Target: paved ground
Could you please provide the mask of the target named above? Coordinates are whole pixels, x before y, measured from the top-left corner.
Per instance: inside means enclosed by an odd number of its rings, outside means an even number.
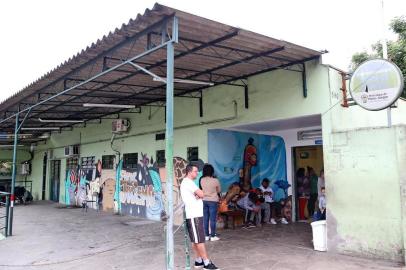
[[[87,213],[83,213],[80,209],[71,209],[61,208],[56,204],[48,202],[39,202],[28,206],[19,206],[15,208],[15,216],[14,235],[0,242],[0,269],[63,269],[142,269],[161,270],[165,269],[164,253],[165,249],[165,238],[164,227],[162,223],[98,212],[91,210]],[[252,229],[248,231],[241,229],[221,231],[221,241],[207,243],[208,250],[214,262],[224,270],[271,269],[310,269],[314,270],[337,269],[404,269],[399,266],[390,262],[369,260],[312,251],[310,225],[301,223],[287,225],[275,225]],[[179,230],[175,236],[175,261],[176,269],[184,269],[185,263],[183,230]]]

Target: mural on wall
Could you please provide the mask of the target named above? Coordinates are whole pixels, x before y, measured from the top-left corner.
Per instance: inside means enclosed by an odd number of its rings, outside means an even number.
[[[100,205],[104,211],[113,211],[115,206],[114,202],[114,198],[116,181],[115,177],[116,177],[115,173],[116,174],[115,170],[108,169],[104,169],[101,174],[99,188],[98,186],[98,190],[96,186],[95,191],[99,193],[98,195],[97,193],[98,199],[98,201]],[[98,183],[97,179],[96,180],[92,182]]]
[[[158,163],[150,164],[150,160],[147,155],[141,153],[142,158],[135,169],[122,169],[120,177],[120,195],[121,213],[124,214],[145,217],[149,219],[156,220],[164,219],[166,215],[165,211],[166,195],[166,168],[158,165]],[[180,182],[186,175],[186,166],[188,162],[184,159],[180,157],[174,157],[174,182],[173,186],[174,224],[181,224],[183,221],[183,214],[182,203],[179,190]],[[204,162],[200,160],[194,163],[201,169]]]
[[[220,180],[223,191],[227,190],[231,184],[237,182],[246,190],[252,187],[259,187],[263,178],[267,178],[271,181],[271,186],[274,192],[274,199],[277,201],[287,198],[287,189],[289,185],[287,181],[286,168],[286,153],[284,139],[278,136],[272,136],[224,130],[209,130],[208,137],[208,143],[209,163],[212,164],[218,177]]]
[[[12,161],[8,160],[0,160],[0,176],[11,176],[12,174]]]
[[[65,182],[65,205],[71,205],[82,206],[83,201],[89,201],[91,202],[88,206],[96,209],[98,207],[97,203],[100,197],[100,193],[101,185],[100,181],[101,175],[101,162],[99,159],[96,165],[95,163],[95,157],[84,157],[82,159],[81,166],[67,170]]]
[[[247,191],[252,188],[252,183],[251,179],[252,173],[252,168],[257,165],[257,149],[255,145],[253,144],[254,140],[251,136],[248,140],[247,144],[244,149],[243,158],[243,163],[242,167],[239,172],[240,180],[240,184],[243,190]]]

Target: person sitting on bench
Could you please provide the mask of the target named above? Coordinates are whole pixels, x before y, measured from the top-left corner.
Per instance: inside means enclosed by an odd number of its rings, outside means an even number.
[[[241,209],[245,210],[245,228],[249,228],[256,227],[254,223],[254,218],[256,217],[257,224],[259,225],[261,221],[261,206],[256,204],[258,200],[258,196],[256,192],[250,192],[247,193],[243,196],[241,196],[240,200],[237,201],[237,207]],[[248,218],[249,215],[249,220]]]

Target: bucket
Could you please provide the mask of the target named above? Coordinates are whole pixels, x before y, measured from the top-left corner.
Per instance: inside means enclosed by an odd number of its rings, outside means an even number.
[[[316,221],[311,223],[313,236],[313,240],[314,250],[321,251],[327,251],[327,236],[326,223],[325,219],[320,221]]]

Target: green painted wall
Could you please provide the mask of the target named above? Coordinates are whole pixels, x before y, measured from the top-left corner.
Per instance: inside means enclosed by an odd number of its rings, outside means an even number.
[[[399,261],[403,259],[403,251],[400,208],[399,175],[398,168],[399,162],[395,153],[399,150],[396,144],[397,139],[396,128],[368,128],[343,132],[334,132],[330,134],[330,143],[323,148],[329,157],[325,159],[326,179],[326,191],[328,198],[328,250],[342,253],[359,254],[376,258],[377,257]]]
[[[356,106],[345,108],[341,106],[341,78],[337,73],[329,71],[330,97],[330,110],[322,114],[325,172],[328,203],[328,251],[399,261],[404,261],[404,247],[403,240],[405,231],[402,227],[401,201],[399,185],[400,177],[399,170],[406,161],[404,155],[400,160],[396,153],[405,151],[404,146],[398,144],[402,140],[398,133],[404,130],[405,116],[405,102],[400,100],[397,107],[391,110],[393,127],[387,128],[387,111],[368,111]]]
[[[174,155],[187,158],[187,147],[199,146],[199,157],[204,160],[208,159],[207,146],[207,130],[211,128],[221,128],[239,124],[294,117],[319,113],[329,105],[324,101],[328,100],[329,93],[327,86],[327,67],[318,64],[318,61],[307,62],[307,74],[308,98],[303,97],[301,72],[278,70],[249,78],[249,109],[244,109],[244,88],[240,87],[224,85],[211,88],[203,92],[204,117],[199,117],[198,99],[184,98],[176,98],[174,112]],[[110,155],[115,153],[110,147],[111,131],[111,120],[103,120],[102,124],[96,123],[88,123],[86,127],[78,127],[70,131],[65,131],[60,134],[54,133],[45,145],[37,146],[34,162],[35,169],[31,177],[35,183],[35,189],[34,194],[40,194],[41,186],[43,150],[53,149],[53,159],[61,159],[61,179],[65,177],[66,160],[63,154],[63,147],[67,145],[81,144],[80,157],[95,155],[96,159],[101,159],[103,155]],[[165,149],[165,141],[155,141],[155,133],[164,132],[165,127],[164,116],[164,109],[156,107],[142,107],[142,114],[121,114],[121,118],[130,118],[132,126],[128,134],[116,136],[112,147],[122,153],[141,152],[155,158],[155,154],[157,150]],[[60,203],[64,201],[64,185],[61,181]],[[49,198],[49,172],[48,170],[46,197]],[[235,105],[237,109],[237,116],[235,112]]]
[[[402,260],[403,236],[399,186],[400,156],[404,165],[404,155],[396,155],[404,145],[399,142],[402,132],[400,127],[386,129],[386,112],[368,112],[356,106],[345,108],[341,107],[341,77],[336,71],[315,61],[306,64],[307,75],[308,97],[303,97],[301,72],[278,70],[249,78],[249,109],[244,109],[244,88],[224,85],[205,90],[203,94],[203,117],[199,117],[198,99],[182,98],[175,98],[174,128],[174,155],[187,158],[187,147],[198,146],[200,159],[207,160],[207,130],[213,128],[226,128],[234,125],[319,114],[322,116],[325,170],[328,199],[328,244],[330,252],[348,253],[397,260]],[[57,134],[53,134],[46,145],[37,146],[33,163],[33,172],[30,177],[34,182],[34,198],[40,198],[42,181],[42,162],[44,151],[51,149],[53,153],[53,159],[61,159],[61,179],[65,178],[66,160],[63,154],[63,146],[81,144],[80,157],[96,156],[96,160],[107,154],[115,154],[110,146],[111,132],[111,120],[104,120],[101,124],[96,123]],[[116,136],[113,147],[122,153],[141,152],[156,159],[155,154],[157,150],[165,149],[165,141],[155,141],[155,134],[165,129],[163,108],[151,107],[142,107],[142,114],[121,114],[121,118],[129,118],[132,123],[131,131],[124,135]],[[395,124],[405,123],[406,104],[399,103],[399,108],[393,110],[393,119]],[[60,202],[64,201],[64,186],[61,180]],[[46,194],[49,199],[49,165]]]
[[[22,162],[30,159],[30,155],[28,150],[19,149],[17,152],[17,176],[16,181],[23,181],[25,177],[25,176],[20,174],[21,167],[19,166]],[[1,149],[0,147],[0,160],[8,160],[12,161],[13,159],[13,151],[9,149]],[[0,176],[0,180],[3,179],[11,179],[11,175],[9,176]]]

